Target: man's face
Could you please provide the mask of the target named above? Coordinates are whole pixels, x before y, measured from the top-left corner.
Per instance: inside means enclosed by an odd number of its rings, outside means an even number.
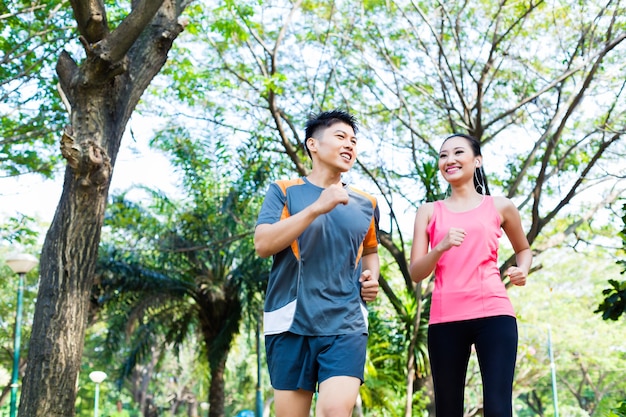
[[[355,162],[357,157],[357,140],[353,128],[349,125],[342,122],[338,122],[324,129],[318,136],[318,138],[308,138],[308,145],[309,149],[318,162],[334,168],[342,172],[345,172],[351,169]]]

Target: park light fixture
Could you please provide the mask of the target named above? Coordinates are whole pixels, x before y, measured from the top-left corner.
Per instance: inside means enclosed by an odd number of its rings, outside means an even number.
[[[203,410],[202,416],[200,417],[205,417],[205,415],[208,416],[208,411],[210,407],[209,403],[207,402],[201,402],[200,405],[201,410]]]
[[[106,379],[107,375],[105,372],[99,371],[94,371],[89,374],[90,380],[95,383],[95,387],[94,410],[94,417],[98,417],[99,392],[99,388],[101,383]]]
[[[36,257],[30,254],[20,253],[7,255],[5,262],[15,273],[20,274],[25,274],[29,272],[37,265],[38,261]]]
[[[13,364],[11,384],[10,409],[10,417],[16,417],[17,413],[17,399],[19,372],[19,365],[21,338],[21,324],[23,304],[24,276],[36,266],[38,262],[37,258],[29,254],[20,253],[7,256],[5,262],[11,268],[14,273],[18,274],[19,278],[17,297],[17,302],[15,322],[14,341]]]

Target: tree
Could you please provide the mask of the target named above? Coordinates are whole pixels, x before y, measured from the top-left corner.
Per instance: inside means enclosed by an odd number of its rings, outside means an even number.
[[[595,311],[595,313],[601,313],[604,320],[612,320],[616,321],[624,314],[626,314],[626,281],[618,281],[614,279],[609,279],[608,282],[610,287],[603,290],[604,299]],[[622,253],[626,252],[626,204],[622,207],[623,215],[621,219],[624,226],[619,234],[622,239]],[[626,259],[622,259],[617,261],[618,264],[622,266],[622,274],[626,273]]]
[[[56,67],[62,99],[67,105],[70,118],[61,138],[61,152],[67,163],[62,194],[53,220],[45,239],[40,260],[40,284],[29,348],[28,366],[24,379],[19,411],[21,415],[55,417],[74,415],[77,375],[80,365],[86,321],[109,185],[121,139],[127,122],[146,88],[163,66],[172,43],[184,27],[178,20],[189,2],[185,0],[133,1],[129,12],[118,21],[110,22],[103,1],[71,0],[71,6],[85,57],[78,63],[67,50],[60,53]],[[111,31],[109,24],[116,24]]]
[[[334,22],[334,3],[314,3],[296,2],[292,4],[256,5],[252,3],[227,1],[210,16],[196,22],[197,28],[188,32],[191,38],[183,45],[192,45],[207,40],[213,52],[203,63],[191,47],[180,50],[180,59],[170,64],[162,74],[171,78],[181,100],[192,109],[200,103],[203,107],[197,110],[177,111],[181,106],[177,105],[168,113],[190,120],[199,125],[198,131],[230,129],[239,136],[249,136],[265,142],[269,158],[278,168],[271,174],[275,177],[294,174],[307,175],[306,156],[301,147],[304,122],[308,114],[317,110],[338,107],[350,109],[358,115],[360,103],[350,95],[343,95],[344,85],[351,85],[356,91],[358,87],[349,73],[337,73],[343,49],[327,40],[324,35],[340,29],[339,44],[348,39],[351,26]],[[400,295],[394,293],[383,279],[391,303],[406,329],[425,322],[420,298],[417,304],[410,301],[404,306]],[[407,359],[420,375],[425,375],[425,333],[420,333],[413,338],[409,331],[405,336],[413,344],[409,351],[416,352],[418,359]],[[404,251],[394,250],[392,256],[408,278],[408,270]],[[310,56],[323,56],[318,67],[312,68]],[[407,385],[408,402],[412,402],[414,387],[410,381]],[[188,75],[180,77],[179,63]],[[364,127],[369,128],[369,123],[365,119]],[[325,31],[326,23],[332,28]],[[284,169],[285,164],[291,164],[290,168]],[[188,73],[197,68],[198,73]],[[353,5],[345,5],[349,11]]]
[[[427,311],[429,287],[412,285],[406,265],[411,223],[415,206],[442,193],[434,163],[438,139],[454,131],[470,133],[481,139],[494,192],[507,194],[520,205],[534,250],[538,253],[559,245],[580,245],[599,234],[610,235],[599,213],[624,191],[623,175],[616,171],[623,153],[624,113],[624,7],[621,2],[595,1],[405,2],[383,1],[363,2],[264,2],[227,0],[193,22],[176,52],[179,59],[165,66],[162,81],[169,87],[159,92],[163,113],[192,122],[199,133],[229,130],[232,136],[259,139],[276,169],[271,175],[306,174],[305,156],[300,147],[303,123],[308,112],[339,106],[353,111],[362,120],[361,139],[361,176],[353,175],[350,180],[377,194],[384,212],[380,241],[397,264],[395,275],[383,276],[382,287],[401,322],[406,324],[406,415],[411,412],[412,394],[426,384],[423,325]],[[77,254],[65,246],[69,236],[94,237],[81,247],[91,248],[105,202],[106,179],[93,198],[81,191],[77,181],[70,174],[42,261],[42,277],[49,283],[39,297],[43,300],[65,296],[66,291],[54,293],[65,281],[76,287],[79,282],[62,279],[78,272],[71,261],[94,258],[93,252]],[[99,178],[101,171],[68,167],[69,174],[78,173],[87,185]],[[116,141],[95,134],[95,141],[115,159]],[[99,62],[95,57],[102,48],[89,49],[89,57],[78,69],[85,74]],[[146,77],[129,77],[138,61],[124,74],[108,71],[115,80],[130,80],[147,85]],[[67,92],[67,77],[61,77],[61,86],[75,108],[84,103]],[[106,107],[127,116],[131,101]],[[113,82],[105,87],[111,101],[117,91]],[[142,49],[115,42],[115,46],[136,53]],[[75,143],[89,145],[82,128]],[[100,118],[84,119],[72,111],[73,124]],[[85,230],[77,226],[84,219],[95,220]],[[187,4],[164,10],[177,15]],[[70,222],[67,213],[78,213],[77,222]],[[132,25],[120,24],[111,36]],[[101,96],[88,101],[100,108]],[[60,75],[69,66],[59,60]],[[502,268],[511,262],[507,255]]]
[[[617,168],[624,149],[625,84],[622,75],[625,41],[623,4],[610,1],[578,2],[547,2],[542,0],[517,2],[307,2],[303,1],[276,3],[228,2],[201,21],[193,41],[207,41],[212,51],[200,65],[196,80],[210,78],[208,85],[176,77],[175,62],[163,74],[172,77],[183,103],[193,108],[201,96],[207,126],[231,126],[235,132],[273,138],[274,160],[290,160],[293,172],[305,174],[300,127],[309,111],[341,106],[355,112],[362,122],[361,147],[373,149],[358,155],[363,177],[350,177],[371,191],[375,190],[388,217],[382,221],[381,243],[397,264],[400,276],[382,276],[382,287],[399,317],[407,317],[407,403],[405,414],[410,415],[412,393],[424,386],[426,379],[419,344],[430,288],[412,284],[407,267],[412,218],[402,213],[442,194],[435,165],[437,139],[454,132],[470,133],[482,142],[494,191],[511,197],[521,209],[533,249],[538,254],[556,245],[577,245],[606,231],[599,215],[605,206],[614,205],[625,184]],[[189,69],[202,59],[188,50],[181,51],[183,68]],[[410,306],[399,295],[406,291],[416,300],[415,316],[409,318]],[[504,270],[514,260],[507,252],[500,269]]]
[[[242,157],[231,162],[228,151],[211,145],[214,138],[197,139],[186,136],[183,129],[174,128],[160,139],[169,142],[162,147],[171,149],[173,165],[182,171],[186,194],[183,202],[178,203],[152,192],[147,208],[127,200],[123,195],[114,197],[105,223],[109,232],[98,269],[101,273],[100,298],[109,327],[108,344],[114,353],[123,348],[129,352],[121,368],[121,379],[127,378],[135,371],[136,365],[163,355],[168,348],[177,352],[185,341],[198,340],[200,354],[198,360],[208,363],[210,373],[208,399],[210,417],[224,417],[225,382],[224,378],[227,358],[246,311],[251,309],[255,315],[260,309],[260,297],[269,273],[268,262],[255,255],[252,232],[260,202],[258,191],[270,169],[252,144],[239,150]],[[176,408],[187,400],[178,396],[172,408]]]
[[[356,52],[350,63],[366,69],[363,81],[372,97],[369,113],[384,114],[386,123],[375,131],[391,132],[394,142],[408,156],[375,171],[376,182],[388,201],[397,201],[397,195],[411,195],[408,189],[427,197],[438,192],[422,160],[424,151],[434,152],[435,139],[458,131],[478,137],[487,153],[486,165],[490,167],[493,156],[507,152],[506,164],[489,180],[517,203],[527,215],[528,239],[536,254],[581,231],[580,225],[591,219],[598,209],[615,201],[625,186],[614,180],[603,197],[582,208],[577,216],[566,208],[593,183],[609,181],[599,160],[612,157],[610,149],[619,154],[624,128],[624,82],[605,70],[614,63],[620,68],[619,51],[624,48],[623,7],[609,2],[588,3],[580,9],[574,2],[552,3],[537,1],[511,3],[504,1],[487,4],[475,2],[390,3],[398,14],[372,13],[350,50]],[[519,129],[532,138],[530,146],[518,151],[504,144]],[[400,217],[391,220],[397,224],[396,241],[384,239],[382,244],[407,257],[401,246],[403,229]],[[607,91],[605,85],[611,85],[603,103],[593,97]],[[380,139],[382,148],[391,146],[386,135]],[[505,258],[501,270],[511,264],[512,258]],[[598,110],[591,115],[586,112],[587,105]],[[428,297],[428,287],[416,297]],[[409,182],[425,184],[422,191]],[[571,29],[566,34],[559,31],[564,25]],[[408,197],[413,205],[420,200]],[[546,39],[560,39],[552,44]],[[568,20],[574,16],[579,24]],[[541,51],[542,57],[538,59],[536,51]]]
[[[0,26],[2,26],[2,39],[0,43],[0,139],[0,176],[15,176],[27,172],[37,172],[46,177],[52,176],[62,159],[53,145],[57,142],[58,133],[66,122],[61,99],[56,92],[56,80],[50,75],[53,70],[53,59],[72,36],[68,22],[72,21],[67,8],[63,8],[61,0],[38,1],[22,0],[0,1]]]
[[[623,378],[623,369],[625,365],[623,329],[603,320],[591,311],[598,300],[599,290],[605,281],[605,277],[618,271],[610,248],[595,248],[590,246],[577,251],[570,248],[553,249],[539,256],[544,268],[534,274],[525,288],[512,289],[511,298],[519,314],[520,345],[515,386],[520,395],[515,404],[535,407],[535,412],[519,415],[537,415],[541,409],[546,416],[554,415],[553,391],[550,366],[554,365],[560,415],[575,415],[604,416],[626,393],[626,384]],[[551,327],[551,341],[554,361],[548,357],[548,331]]]

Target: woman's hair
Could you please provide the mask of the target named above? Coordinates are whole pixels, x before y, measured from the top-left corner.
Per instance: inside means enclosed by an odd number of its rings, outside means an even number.
[[[475,167],[474,178],[474,186],[477,192],[484,195],[491,195],[488,186],[487,179],[484,172],[483,165],[482,163],[479,167]],[[444,143],[449,139],[456,137],[460,137],[465,139],[469,144],[473,152],[474,156],[482,156],[481,149],[479,141],[475,138],[469,135],[459,133],[455,133],[447,137],[444,141]]]

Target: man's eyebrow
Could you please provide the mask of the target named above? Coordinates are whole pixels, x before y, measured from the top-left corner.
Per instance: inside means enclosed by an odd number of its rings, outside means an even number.
[[[356,135],[352,135],[350,134],[346,131],[342,129],[336,129],[334,132],[334,134],[342,134],[346,136],[351,137],[356,139],[357,138]]]

